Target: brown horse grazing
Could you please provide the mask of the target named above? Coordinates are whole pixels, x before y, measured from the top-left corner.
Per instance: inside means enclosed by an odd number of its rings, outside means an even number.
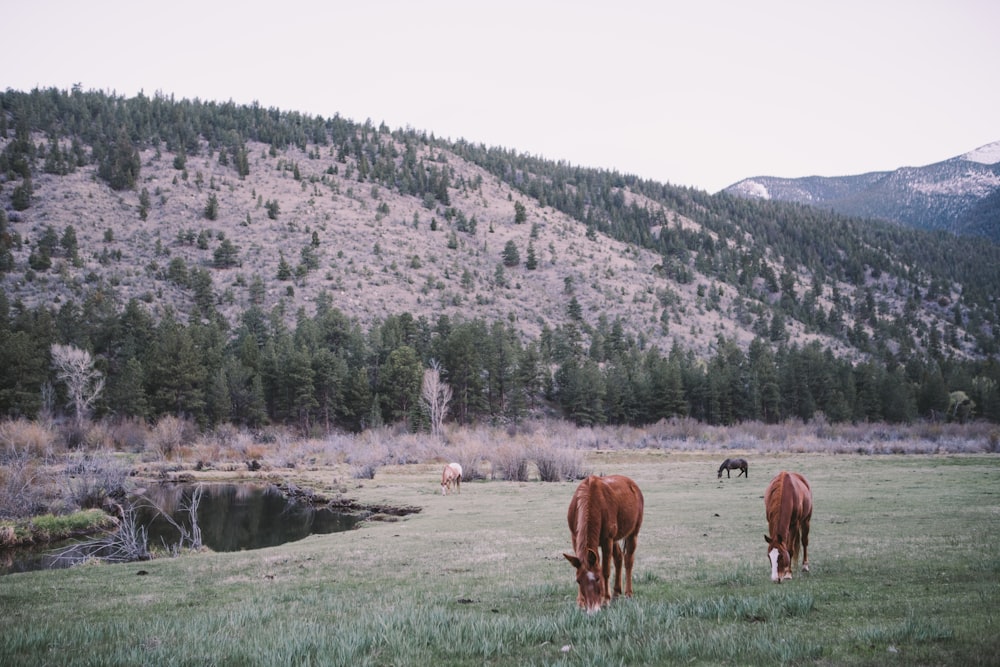
[[[441,484],[441,491],[442,495],[447,495],[450,490],[453,482],[457,493],[460,493],[460,486],[463,472],[460,464],[456,462],[452,462],[445,466],[442,473]]]
[[[730,472],[733,469],[737,469],[741,471],[738,476],[742,475],[748,478],[748,465],[746,460],[741,458],[726,458],[718,470],[718,478],[721,479],[722,472],[725,470],[727,474],[727,478],[731,477]]]
[[[792,578],[792,567],[797,558],[799,545],[802,549],[802,571],[808,572],[808,535],[813,506],[811,488],[805,478],[797,473],[782,471],[775,476],[768,486],[765,493],[765,506],[769,532],[765,537],[768,547],[768,555],[771,565],[771,580],[776,583]]]
[[[643,495],[634,481],[625,476],[613,475],[602,477],[592,475],[582,481],[575,491],[569,506],[567,518],[575,554],[563,554],[576,569],[576,579],[579,587],[577,604],[591,614],[612,600],[609,590],[610,566],[613,558],[615,567],[614,596],[622,594],[622,560],[624,555],[625,583],[625,596],[632,596],[632,573],[638,533],[642,523],[644,506]]]

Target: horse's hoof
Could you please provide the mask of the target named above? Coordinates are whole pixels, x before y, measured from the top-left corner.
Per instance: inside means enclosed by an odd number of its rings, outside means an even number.
[[[804,565],[803,563],[802,570],[804,572],[808,572],[810,571],[809,566],[806,562]]]

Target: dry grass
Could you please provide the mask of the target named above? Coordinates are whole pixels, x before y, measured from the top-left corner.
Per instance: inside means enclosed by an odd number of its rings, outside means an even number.
[[[43,422],[31,421],[22,418],[15,420],[0,422],[0,451],[7,457],[25,453],[36,459],[46,459],[51,457],[54,453],[57,436],[54,430]]]
[[[282,426],[253,431],[226,425],[200,433],[191,422],[167,416],[151,427],[135,421],[90,424],[81,450],[59,449],[57,432],[45,424],[20,420],[0,422],[0,516],[22,516],[40,511],[62,511],[99,503],[102,488],[121,488],[125,482],[110,484],[120,461],[127,460],[140,476],[157,478],[200,471],[233,477],[251,473],[279,480],[317,469],[340,469],[345,478],[378,479],[384,470],[420,464],[433,466],[456,460],[463,467],[465,480],[570,481],[594,472],[585,464],[588,454],[638,451],[705,452],[751,456],[816,453],[877,455],[997,452],[1000,429],[988,423],[955,424],[919,423],[907,426],[878,424],[829,424],[822,420],[776,424],[750,423],[731,428],[710,426],[688,419],[666,420],[644,428],[618,427],[577,428],[562,420],[540,420],[507,427],[476,426],[467,428],[446,427],[443,439],[384,427],[357,434],[332,433],[322,437],[302,438]],[[62,474],[66,469],[86,471],[86,478],[67,483]]]

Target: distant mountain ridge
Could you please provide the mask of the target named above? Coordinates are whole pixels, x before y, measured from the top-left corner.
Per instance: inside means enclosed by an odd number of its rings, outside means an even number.
[[[944,230],[955,234],[983,236],[1000,243],[1000,140],[947,160],[920,167],[902,167],[892,171],[871,172],[859,175],[832,177],[813,176],[797,178],[758,176],[745,179],[725,188],[724,192],[741,197],[794,202],[831,210],[842,214],[890,221],[925,230]]]

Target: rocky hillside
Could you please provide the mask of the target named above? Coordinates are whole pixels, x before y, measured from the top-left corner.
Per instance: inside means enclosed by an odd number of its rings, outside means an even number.
[[[0,202],[5,212],[2,287],[8,303],[58,308],[100,298],[122,306],[135,298],[159,318],[168,308],[185,318],[219,312],[234,326],[252,305],[294,324],[300,312],[311,316],[321,300],[365,326],[403,311],[433,321],[442,316],[510,322],[527,341],[564,324],[580,328],[584,341],[615,323],[631,338],[668,349],[675,344],[706,357],[726,338],[745,350],[754,338],[803,344],[814,341],[844,357],[927,350],[934,330],[954,354],[975,357],[995,350],[993,287],[1000,283],[960,245],[948,246],[920,235],[768,202],[749,206],[733,198],[653,183],[613,172],[579,169],[466,142],[444,142],[420,133],[278,111],[158,98],[118,99],[99,94],[7,93],[0,125]],[[819,179],[825,196],[846,199],[859,188],[902,178],[901,173],[841,180]],[[941,164],[956,173],[978,163],[966,159]],[[997,164],[982,166],[981,174],[996,174]]]

